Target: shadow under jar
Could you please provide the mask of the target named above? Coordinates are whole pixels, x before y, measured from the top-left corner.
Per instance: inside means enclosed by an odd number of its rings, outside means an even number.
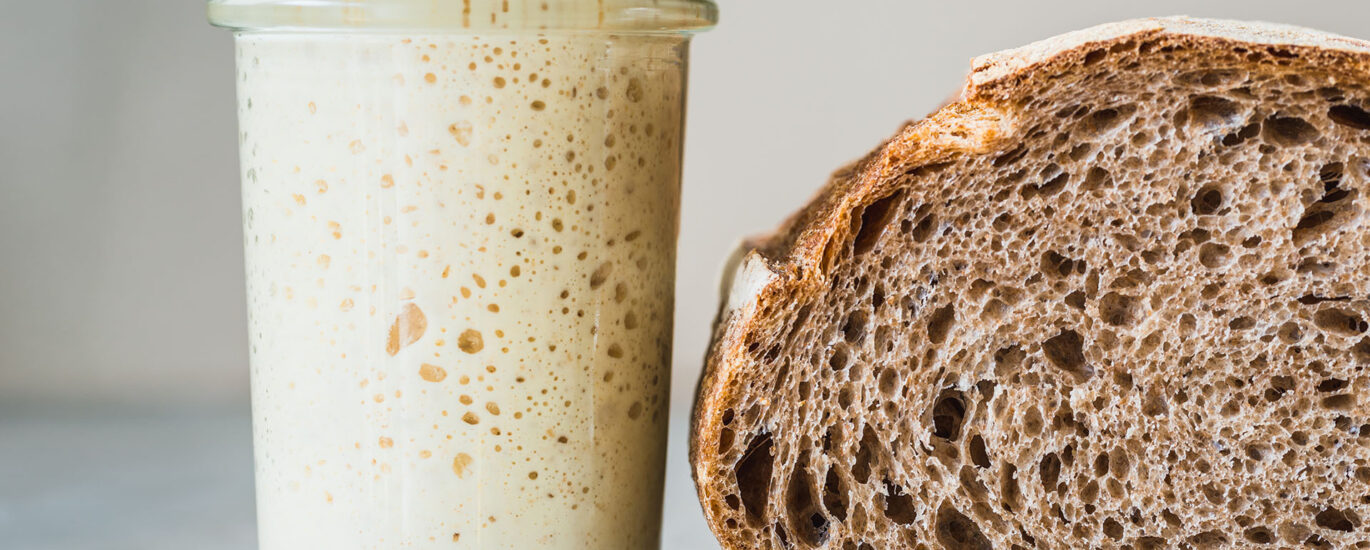
[[[697,0],[503,1],[356,0],[352,1],[221,0],[208,3],[211,22],[235,30],[259,537],[263,550],[431,548],[656,548],[660,530],[688,39],[717,18],[713,4]]]

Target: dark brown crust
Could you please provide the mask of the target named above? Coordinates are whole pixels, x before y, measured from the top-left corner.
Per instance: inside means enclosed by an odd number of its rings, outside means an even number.
[[[753,261],[763,263],[772,275],[758,288],[732,288],[732,301],[745,304],[730,311],[726,306],[720,310],[692,414],[689,453],[694,479],[709,522],[724,548],[750,548],[744,541],[734,540],[710,512],[709,476],[727,470],[702,459],[700,449],[716,446],[721,424],[719,404],[741,385],[735,381],[747,363],[744,349],[748,335],[772,320],[757,315],[775,305],[800,301],[825,288],[831,260],[827,251],[830,242],[844,242],[852,211],[889,193],[901,175],[963,155],[991,154],[1004,150],[1016,134],[1016,110],[1029,89],[1072,78],[1075,69],[1090,62],[1091,54],[1119,45],[1151,41],[1191,49],[1229,50],[1238,45],[1258,54],[1262,61],[1294,64],[1316,70],[1362,74],[1370,73],[1370,42],[1287,26],[1174,17],[1114,23],[1060,36],[1021,48],[977,58],[959,101],[948,104],[926,118],[909,125],[869,155],[837,171],[813,199],[770,236],[751,242]]]

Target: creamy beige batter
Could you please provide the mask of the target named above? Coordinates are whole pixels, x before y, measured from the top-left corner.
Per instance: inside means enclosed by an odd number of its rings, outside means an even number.
[[[649,549],[657,544],[665,442],[683,102],[683,37],[578,33],[521,34],[251,33],[240,35],[237,49],[260,540],[263,549],[526,548]]]

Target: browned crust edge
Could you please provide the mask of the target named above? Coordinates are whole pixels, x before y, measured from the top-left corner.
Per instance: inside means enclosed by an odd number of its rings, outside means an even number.
[[[897,176],[962,155],[995,153],[1004,149],[1017,130],[1015,107],[1029,89],[1069,75],[1073,68],[1091,63],[1091,54],[1121,45],[1155,40],[1189,48],[1218,50],[1241,46],[1264,55],[1266,59],[1285,58],[1306,68],[1370,75],[1370,42],[1314,30],[1277,24],[1197,19],[1179,16],[1121,21],[1061,35],[1019,48],[972,59],[971,72],[957,102],[947,104],[926,118],[905,126],[899,133],[866,156],[838,170],[808,204],[781,224],[775,233],[742,244],[751,251],[738,262],[758,262],[769,272],[764,284],[752,289],[733,285],[719,310],[691,415],[689,454],[691,471],[701,503],[705,503],[715,464],[701,461],[701,449],[716,446],[721,424],[719,404],[729,393],[747,360],[744,347],[748,334],[763,321],[757,314],[778,302],[796,302],[825,287],[832,260],[828,243],[844,243],[853,211],[893,191],[890,187]],[[704,506],[705,517],[724,548],[743,548],[743,541],[733,540]]]

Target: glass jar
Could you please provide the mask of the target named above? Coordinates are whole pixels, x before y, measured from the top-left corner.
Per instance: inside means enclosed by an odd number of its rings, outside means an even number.
[[[221,0],[208,3],[212,22],[235,29],[259,536],[262,549],[461,548],[654,548],[658,545],[668,412],[674,279],[688,39],[717,17],[713,4],[698,0],[465,0]]]

